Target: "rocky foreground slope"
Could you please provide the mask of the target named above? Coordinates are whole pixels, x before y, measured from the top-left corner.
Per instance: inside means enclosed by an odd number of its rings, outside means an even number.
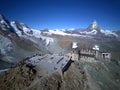
[[[0,90],[119,90],[120,88],[120,64],[112,61],[100,60],[102,61],[84,61],[80,60],[82,61],[73,62],[67,71],[62,75],[58,72],[56,72],[52,74],[49,74],[45,71],[46,70],[36,66],[32,66],[25,64],[20,65],[19,63],[17,66],[16,66],[1,74],[0,75],[0,82],[1,80],[0,86]]]

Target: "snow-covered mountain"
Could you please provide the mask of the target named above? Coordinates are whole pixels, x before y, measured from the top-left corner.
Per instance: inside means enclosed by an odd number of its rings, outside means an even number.
[[[98,34],[102,36],[102,35],[109,36],[109,37],[112,36],[118,37],[118,35],[114,32],[110,30],[104,30],[100,28],[96,21],[94,21],[87,27],[89,28],[81,29],[73,29],[71,30],[67,29],[61,30],[57,29],[55,30],[51,30],[43,31],[43,33],[50,35],[55,35],[70,36],[78,36],[76,37],[82,36],[83,37],[94,36],[98,35]]]
[[[39,30],[29,28],[28,26],[23,23],[17,22],[18,21],[13,21],[12,20],[11,25],[14,29],[18,36],[23,37],[27,37],[25,38],[30,37],[27,39],[29,39],[34,42],[37,42],[31,37],[34,37],[42,40],[46,42],[46,46],[47,45],[52,42],[53,42],[53,38],[48,37],[41,35],[41,31]]]
[[[22,37],[23,37],[30,40],[35,43],[38,44],[39,40],[41,40],[46,43],[45,44],[47,47],[49,44],[54,42],[54,38],[53,37],[54,35],[65,36],[80,37],[119,37],[119,35],[117,35],[117,33],[110,30],[104,30],[101,28],[100,27],[97,22],[97,21],[94,20],[87,28],[81,29],[73,29],[75,28],[69,29],[61,29],[51,30],[47,29],[49,30],[44,30],[40,31],[40,30],[33,29],[27,26],[26,24],[18,22],[19,21],[14,21],[10,22],[2,15],[0,13],[0,29],[6,32],[7,31],[16,33],[17,36]]]
[[[97,35],[95,34],[100,33],[101,28],[100,28],[95,20],[88,26],[89,27],[84,30],[85,31],[80,31],[80,34],[93,35]]]
[[[28,36],[32,36],[37,38],[41,38],[42,39],[50,42],[53,41],[50,37],[50,39],[49,41],[47,36],[47,39],[44,35],[43,37],[43,33],[45,35],[52,35],[50,36],[55,35],[69,36],[80,37],[84,37],[95,36],[99,34],[100,36],[104,35],[105,36],[110,36],[108,37],[112,36],[117,37],[119,36],[114,32],[113,32],[110,30],[104,30],[101,28],[99,26],[97,22],[97,21],[94,20],[87,28],[80,30],[82,29],[72,29],[74,28],[70,29],[63,29],[59,30],[61,29],[51,30],[47,30],[43,31],[45,30],[42,31],[29,28],[26,24],[18,22],[19,21],[13,21],[9,23],[9,21],[5,19],[6,18],[2,15],[0,15],[0,27],[1,29],[7,31],[5,30],[10,30],[15,31],[16,34],[21,37],[22,36],[26,35]]]
[[[82,32],[80,31],[81,34],[85,34],[92,35],[102,34],[108,36],[113,36],[118,37],[118,35],[112,31],[110,30],[104,30],[101,28],[99,26],[97,22],[97,21],[94,20],[88,27],[85,31]]]
[[[7,62],[11,62],[13,63],[18,61],[24,57],[28,56],[33,53],[38,52],[38,51],[43,53],[47,52],[47,46],[48,46],[54,41],[53,38],[41,35],[41,31],[39,30],[32,29],[28,27],[28,26],[23,23],[17,22],[19,21],[14,21],[10,22],[2,15],[0,13],[0,60],[6,61]]]
[[[100,31],[101,28],[99,26],[96,20],[94,20],[88,27],[87,29],[90,31],[95,30]]]
[[[15,21],[9,22],[1,13],[0,16],[0,29],[3,31],[8,32],[12,32],[16,33],[19,37],[24,37],[31,40],[31,41],[36,42],[34,38],[41,39],[41,40],[46,42],[46,46],[47,45],[52,42],[53,42],[53,38],[52,38],[45,36],[41,35],[41,31],[39,30],[32,29],[25,24],[23,23],[17,22],[19,21]]]
[[[29,34],[32,33],[32,32],[29,27],[28,28],[25,24],[21,23],[17,22],[19,21],[14,21],[10,22],[11,25],[14,29],[18,36],[21,36],[25,34]]]

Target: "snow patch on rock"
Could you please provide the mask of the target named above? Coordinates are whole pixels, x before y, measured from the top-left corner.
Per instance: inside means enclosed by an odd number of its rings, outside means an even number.
[[[16,26],[14,21],[10,23],[13,28],[18,36],[22,36],[22,31],[19,30]]]
[[[54,34],[55,35],[68,36],[81,37],[79,36],[84,37],[90,37],[88,35],[84,35],[76,34],[65,33],[64,31],[58,30],[50,30],[47,32],[48,31],[44,32],[42,32],[49,35],[53,35]]]
[[[73,42],[72,45],[73,50],[74,49],[78,47],[77,42]]]
[[[79,33],[81,34],[85,34],[92,35],[96,35],[97,34],[97,30],[93,29],[92,31],[84,31]]]
[[[117,37],[119,36],[115,33],[109,30],[105,30],[101,29],[101,32],[105,34],[106,35],[113,35]]]

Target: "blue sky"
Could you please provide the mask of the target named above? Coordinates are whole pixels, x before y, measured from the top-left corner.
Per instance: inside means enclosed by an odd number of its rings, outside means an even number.
[[[51,29],[70,28],[85,28],[94,20],[96,20],[98,22],[99,26],[103,28],[104,29],[116,30],[120,30],[120,0],[0,0],[0,13],[1,13],[6,16],[8,20],[13,21],[11,20],[16,20],[22,22],[26,24],[32,28],[39,29],[43,29],[47,28]]]

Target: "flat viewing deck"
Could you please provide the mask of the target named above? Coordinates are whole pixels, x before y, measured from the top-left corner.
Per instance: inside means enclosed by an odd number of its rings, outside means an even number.
[[[29,63],[43,68],[47,70],[48,71],[52,72],[56,72],[64,68],[67,63],[69,62],[70,58],[69,58],[65,56],[61,56],[57,54],[51,54],[53,55],[49,54],[47,54],[43,56],[36,56],[31,58],[27,61],[25,62],[28,63]]]

